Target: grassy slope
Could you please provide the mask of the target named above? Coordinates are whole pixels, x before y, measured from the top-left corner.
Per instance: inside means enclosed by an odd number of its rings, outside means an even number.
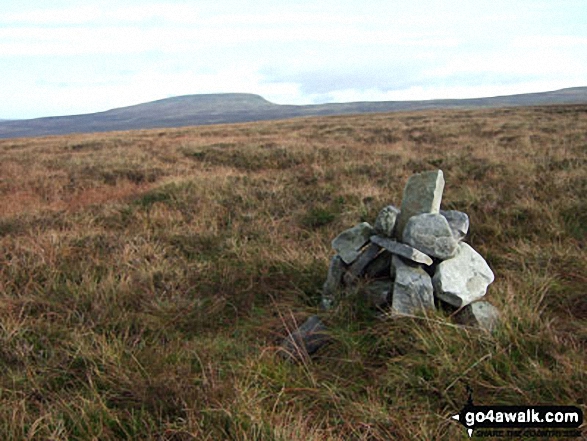
[[[550,404],[585,405],[587,324],[585,233],[587,222],[587,108],[578,106],[474,111],[445,111],[322,118],[234,125],[0,141],[0,439],[225,439],[292,440],[467,439],[463,428],[448,418],[464,405],[466,383],[472,386],[477,404]],[[352,302],[344,303],[327,321],[335,341],[311,361],[296,366],[278,360],[274,349],[291,323],[315,312],[331,254],[330,241],[337,233],[363,220],[373,222],[379,209],[390,203],[399,204],[404,183],[412,173],[441,167],[446,179],[443,208],[467,211],[472,222],[468,242],[487,258],[497,277],[487,296],[503,312],[504,324],[494,336],[451,326],[442,314],[396,321],[382,320]]]

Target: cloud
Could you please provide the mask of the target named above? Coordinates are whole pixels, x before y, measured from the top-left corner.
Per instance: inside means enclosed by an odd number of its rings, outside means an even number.
[[[31,25],[7,27],[0,30],[0,56],[70,55],[89,54],[118,54],[154,51],[173,53],[209,47],[240,46],[246,50],[254,44],[277,47],[278,45],[301,44],[316,47],[320,45],[334,45],[341,51],[355,51],[356,46],[372,46],[388,51],[398,47],[409,48],[443,48],[456,47],[459,43],[458,39],[444,35],[402,33],[389,29],[367,29],[348,27],[343,25],[327,24],[313,27],[302,23],[274,24],[263,27],[256,27],[249,24],[232,25],[222,24],[215,25],[203,24],[192,26],[171,26],[163,25],[141,26],[121,23],[117,25],[37,27]]]
[[[513,84],[506,84],[462,86],[454,85],[414,86],[400,90],[386,91],[378,89],[356,89],[336,90],[329,93],[330,101],[335,102],[374,101],[402,101],[444,99],[459,99],[504,96],[518,94],[551,91],[576,86],[585,86],[584,82],[578,81],[574,83],[564,80],[551,80],[547,81],[540,80],[534,81],[517,82]]]
[[[152,20],[165,21],[171,23],[192,24],[198,21],[201,14],[201,8],[189,3],[169,3],[139,4],[135,5],[113,4],[74,6],[63,8],[50,7],[31,9],[20,12],[9,12],[0,15],[0,24],[7,26],[48,26],[94,25],[109,24],[113,22],[124,24],[136,24],[154,21]]]
[[[547,48],[551,49],[554,48],[559,49],[576,48],[580,48],[584,50],[587,48],[587,37],[571,35],[527,35],[525,36],[515,37],[512,42],[512,46],[516,48],[531,49],[542,49]]]
[[[539,76],[557,78],[574,77],[578,76],[587,77],[587,59],[584,55],[584,49],[572,48],[568,47],[564,50],[551,47],[537,47],[533,51],[513,45],[504,50],[492,50],[479,53],[469,52],[445,61],[441,66],[429,70],[428,75],[433,78],[470,77],[488,75],[498,78],[503,77],[518,78]]]
[[[581,2],[565,2],[564,8],[554,3],[500,0],[463,3],[455,0],[431,0],[401,3],[373,0],[364,2],[336,1],[276,3],[270,0],[223,0],[192,2],[87,1],[72,7],[69,1],[56,0],[40,8],[27,9],[26,2],[8,1],[0,6],[0,76],[3,80],[0,96],[6,118],[6,111],[30,115],[95,111],[175,95],[218,92],[255,92],[274,102],[298,104],[337,101],[417,99],[495,95],[550,86],[581,85],[587,77],[587,36],[576,12],[582,10]]]
[[[6,88],[0,90],[0,101],[12,103],[13,118],[30,118],[46,115],[64,115],[96,112],[169,97],[195,93],[213,93],[234,92],[255,93],[276,101],[292,103],[300,99],[299,85],[286,82],[267,82],[254,66],[241,65],[205,72],[188,70],[173,72],[153,70],[138,71],[119,75],[111,75],[107,78],[95,77],[61,82],[58,74],[49,81],[38,82],[24,90],[14,86],[13,80],[8,80]],[[30,102],[37,102],[31,110]]]

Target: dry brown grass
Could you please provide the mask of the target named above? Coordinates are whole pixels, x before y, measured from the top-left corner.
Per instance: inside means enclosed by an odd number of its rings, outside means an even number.
[[[0,140],[0,439],[241,439],[292,440],[467,439],[463,429],[447,418],[464,404],[466,383],[472,385],[478,404],[579,404],[585,411],[587,325],[585,236],[587,231],[587,107],[579,106],[469,111],[443,111],[302,119],[261,123],[10,140]],[[378,319],[369,311],[349,302],[328,319],[334,342],[313,361],[295,367],[275,357],[275,348],[291,321],[315,312],[331,252],[330,241],[338,232],[364,220],[372,223],[379,209],[390,203],[399,204],[404,184],[412,173],[441,167],[447,180],[442,207],[466,211],[471,219],[470,243],[485,256],[497,276],[487,295],[503,312],[504,323],[494,337],[448,326],[443,314],[394,322]]]

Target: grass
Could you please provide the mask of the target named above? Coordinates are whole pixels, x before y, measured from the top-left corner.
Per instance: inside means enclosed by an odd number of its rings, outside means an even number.
[[[463,428],[448,418],[464,406],[470,384],[477,404],[553,404],[586,406],[587,298],[586,294],[587,120],[584,106],[462,111],[437,111],[303,119],[233,125],[22,139],[0,140],[0,439],[303,440],[468,439]],[[468,242],[485,256],[496,275],[487,298],[502,311],[503,323],[493,335],[453,326],[442,312],[397,321],[378,315],[350,299],[325,319],[333,341],[313,358],[297,365],[283,361],[276,354],[280,340],[298,323],[317,311],[331,253],[330,242],[339,232],[362,221],[374,222],[378,210],[391,203],[399,206],[406,179],[415,172],[442,168],[446,181],[442,208],[466,211],[472,220]]]

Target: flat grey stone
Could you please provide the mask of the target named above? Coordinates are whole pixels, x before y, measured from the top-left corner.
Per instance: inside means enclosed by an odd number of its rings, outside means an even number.
[[[384,280],[377,280],[370,283],[365,287],[365,298],[368,304],[372,307],[377,308],[381,308],[388,304],[390,300],[393,289],[393,281],[389,279]]]
[[[423,213],[437,213],[439,212],[442,195],[445,183],[442,170],[413,174],[408,180],[404,189],[401,210],[396,223],[395,231],[396,237],[402,238],[404,229],[408,221],[412,216]]]
[[[500,319],[500,314],[497,308],[485,301],[479,301],[467,305],[458,312],[454,317],[455,322],[462,325],[477,327],[492,332],[496,327]]]
[[[388,250],[384,250],[366,267],[364,275],[368,278],[373,279],[382,278],[386,278],[390,276],[391,260],[392,254]]]
[[[374,226],[375,232],[385,237],[393,237],[395,224],[400,211],[398,208],[392,205],[390,205],[383,208],[379,213],[376,219]]]
[[[402,261],[400,257],[394,255],[392,258],[392,265],[395,269],[395,280],[393,288],[392,303],[392,314],[416,314],[427,309],[435,309],[432,283],[430,277],[421,267],[416,265],[412,266]]]
[[[460,242],[455,257],[443,261],[437,266],[433,279],[434,290],[437,297],[442,300],[456,307],[461,307],[469,304],[479,299],[485,295],[488,285],[494,281],[494,274],[482,256],[465,242]]]
[[[281,356],[292,361],[301,360],[314,353],[329,341],[328,335],[326,333],[327,328],[318,316],[315,315],[310,317],[300,326],[282,341],[281,347],[279,352]]]
[[[469,226],[469,218],[466,213],[455,210],[440,210],[440,214],[446,218],[449,224],[453,237],[456,241],[460,241],[464,239],[464,238],[468,232]]]
[[[405,244],[397,242],[398,241],[375,235],[370,238],[371,242],[378,245],[394,254],[399,255],[415,262],[424,264],[428,266],[432,265],[433,261],[430,257],[417,249]]]
[[[322,294],[322,308],[325,310],[332,308],[336,302],[340,291],[341,291],[342,287],[343,276],[345,271],[345,265],[340,256],[336,255],[331,259],[326,280],[323,285]]]
[[[448,259],[452,257],[456,254],[458,243],[454,238],[450,227],[446,218],[440,214],[428,213],[423,213],[410,218],[405,227],[402,239],[407,244],[430,256],[436,257],[440,259]]]
[[[376,257],[379,253],[381,249],[379,246],[373,243],[369,243],[362,251],[360,255],[348,268],[346,272],[343,277],[343,279],[346,285],[350,285],[356,282],[356,279],[364,274],[365,269]]]
[[[369,241],[369,237],[373,234],[373,228],[367,222],[363,222],[352,228],[346,230],[339,234],[332,242],[332,247],[342,259],[345,263],[350,264],[359,256],[361,248]]]

